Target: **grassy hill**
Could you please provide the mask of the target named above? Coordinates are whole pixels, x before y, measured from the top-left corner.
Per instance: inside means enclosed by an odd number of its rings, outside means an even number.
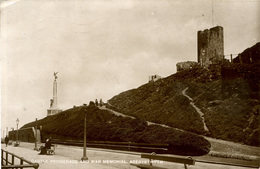
[[[191,69],[178,72],[168,77],[159,80],[155,82],[150,82],[137,88],[126,91],[110,99],[106,105],[109,108],[127,115],[136,116],[136,120],[128,117],[117,116],[106,110],[102,110],[91,104],[86,107],[80,106],[62,112],[54,116],[47,117],[38,121],[38,125],[43,126],[42,131],[42,138],[49,137],[65,139],[77,139],[82,140],[83,136],[83,130],[84,110],[87,114],[87,140],[98,141],[113,141],[143,143],[157,143],[170,144],[169,153],[185,155],[200,155],[209,153],[211,144],[204,138],[196,134],[199,134],[254,146],[260,146],[260,72],[259,53],[258,47],[254,47],[246,50],[241,54],[242,60],[246,60],[248,52],[253,60],[249,59],[250,63],[231,63],[224,61],[217,65],[212,65],[208,68],[202,68],[198,66]],[[147,125],[147,121],[164,124],[174,128],[166,128],[156,125]],[[35,126],[35,122],[31,122],[22,127],[30,127]],[[255,51],[250,53],[250,49]],[[208,130],[204,130],[206,125]],[[183,130],[173,129],[178,128]]]
[[[211,145],[205,138],[192,133],[169,128],[165,128],[157,125],[147,125],[147,122],[140,119],[132,119],[128,117],[117,116],[106,110],[102,110],[97,107],[93,103],[86,107],[82,106],[73,108],[62,112],[56,115],[47,117],[38,121],[37,125],[42,127],[41,135],[43,139],[50,137],[57,139],[62,139],[83,140],[84,122],[84,113],[86,110],[87,122],[87,141],[104,141],[123,142],[146,143],[154,143],[169,144],[168,153],[184,155],[201,155],[206,154],[209,152]],[[36,126],[34,121],[23,126],[23,128]]]
[[[196,67],[192,69],[182,71],[157,81],[145,84],[137,88],[119,94],[108,101],[108,107],[117,111],[154,122],[168,125],[173,127],[200,134],[203,134],[211,137],[223,139],[255,146],[260,146],[260,139],[259,135],[260,127],[260,96],[259,92],[260,76],[260,63],[245,64],[224,62],[207,68]],[[182,93],[187,87],[186,94],[192,99],[194,104],[203,112],[205,121],[209,131],[204,131],[202,119],[195,108],[191,105],[191,101]]]

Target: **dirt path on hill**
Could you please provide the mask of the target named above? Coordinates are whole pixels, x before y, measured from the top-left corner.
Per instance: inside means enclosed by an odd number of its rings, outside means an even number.
[[[209,131],[207,126],[206,125],[204,117],[204,113],[195,105],[192,98],[186,94],[186,92],[188,89],[188,87],[186,88],[182,91],[182,94],[190,100],[190,103],[196,111],[200,116],[201,117],[204,128],[205,131]]]
[[[105,107],[100,107],[100,106],[97,108],[104,110],[106,110],[112,113],[113,114],[118,115],[116,116],[128,117],[132,119],[135,119],[135,117],[126,115],[116,111],[110,109]],[[164,124],[160,124],[148,121],[146,121],[148,125],[159,125],[163,127],[169,128],[173,128]],[[177,130],[179,130],[178,128]]]
[[[132,119],[135,119],[135,117],[126,115],[121,113],[105,107],[102,107],[98,106],[99,109],[106,110],[110,112],[115,115],[124,117],[128,117]]]

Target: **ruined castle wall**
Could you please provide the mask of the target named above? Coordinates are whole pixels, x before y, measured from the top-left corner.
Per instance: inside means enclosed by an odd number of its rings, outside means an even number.
[[[187,61],[185,62],[179,62],[176,64],[177,70],[177,72],[184,70],[192,69],[193,68],[198,65],[198,63],[193,61]]]
[[[210,64],[216,64],[221,60],[223,59],[224,52],[224,48],[223,27],[219,26],[217,26],[207,30],[209,29],[207,29],[203,31],[198,31],[197,37],[198,43],[197,41],[198,47],[198,62],[201,66],[205,67],[209,67]]]

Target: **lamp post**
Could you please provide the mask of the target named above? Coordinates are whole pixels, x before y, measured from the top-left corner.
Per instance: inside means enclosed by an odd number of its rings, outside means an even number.
[[[18,117],[16,121],[17,127],[16,138],[16,142],[15,146],[18,146],[19,145],[18,140],[18,128],[19,120]]]
[[[83,147],[84,145],[83,152],[83,157],[80,159],[83,161],[87,161],[88,159],[88,157],[86,155],[86,114],[87,110],[86,112],[86,106],[84,106],[84,143]]]
[[[37,119],[36,117],[36,121],[35,132],[35,145],[34,150],[38,151],[37,144]]]

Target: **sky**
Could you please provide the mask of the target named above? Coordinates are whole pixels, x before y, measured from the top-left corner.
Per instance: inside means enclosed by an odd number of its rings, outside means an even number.
[[[64,110],[87,103],[96,99],[101,99],[105,102],[124,91],[138,87],[148,82],[148,77],[157,74],[163,77],[176,73],[176,63],[184,61],[197,61],[197,31],[211,28],[218,25],[224,27],[224,51],[225,55],[240,53],[260,41],[260,0],[228,0],[224,1],[190,0],[100,0],[95,1],[87,0],[1,0],[0,46],[1,78],[1,135],[12,127],[16,128],[16,119],[19,118],[19,127],[29,122],[46,117],[52,95],[52,90],[54,78],[53,73],[58,71],[58,106]]]

